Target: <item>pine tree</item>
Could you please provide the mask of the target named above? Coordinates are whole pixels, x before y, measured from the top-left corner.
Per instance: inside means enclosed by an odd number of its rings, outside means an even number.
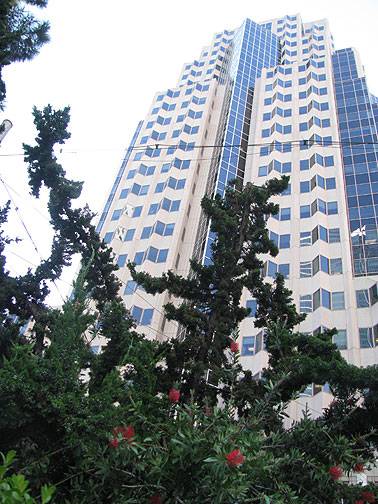
[[[147,292],[155,294],[166,290],[178,300],[177,305],[171,302],[165,306],[167,319],[178,321],[185,330],[185,336],[182,341],[174,340],[166,357],[167,371],[172,383],[180,382],[182,396],[187,402],[193,393],[196,399],[209,399],[209,389],[206,382],[206,377],[210,371],[219,380],[222,368],[227,364],[227,355],[224,350],[230,347],[231,335],[249,312],[239,305],[243,288],[247,288],[253,297],[262,283],[260,271],[263,265],[257,254],[267,254],[276,255],[278,251],[275,245],[269,238],[265,222],[268,216],[277,212],[278,206],[269,201],[270,197],[281,192],[287,185],[287,178],[280,180],[271,180],[261,187],[249,184],[243,189],[239,183],[227,190],[224,198],[217,196],[213,199],[205,197],[202,206],[211,223],[211,231],[216,237],[212,245],[212,264],[204,265],[191,259],[192,276],[184,278],[170,271],[159,278],[153,278],[148,274],[136,271],[135,265],[129,265],[134,280],[145,288]],[[216,401],[216,391],[212,395],[212,402]]]
[[[1,34],[0,41],[0,110],[4,109],[6,94],[6,87],[2,75],[3,68],[11,63],[29,60],[38,54],[41,48],[49,39],[48,33],[49,29],[49,23],[45,21],[40,21],[26,8],[27,4],[43,8],[47,6],[48,0],[2,0],[0,7],[0,30]]]

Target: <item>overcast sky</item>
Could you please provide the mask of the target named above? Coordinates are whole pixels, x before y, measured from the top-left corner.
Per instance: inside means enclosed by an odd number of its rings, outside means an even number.
[[[235,0],[145,1],[115,0],[50,0],[48,8],[37,12],[39,16],[51,22],[51,40],[31,62],[15,64],[6,68],[4,75],[7,87],[7,106],[0,119],[8,118],[15,124],[1,146],[0,174],[12,189],[11,193],[27,226],[42,255],[47,258],[51,239],[46,211],[43,205],[29,197],[26,181],[26,169],[21,155],[23,142],[32,143],[35,135],[32,122],[31,110],[33,105],[41,107],[49,103],[55,108],[71,105],[71,138],[64,147],[60,160],[70,177],[85,181],[82,202],[87,202],[95,212],[100,213],[129,141],[139,120],[144,118],[155,92],[175,86],[183,63],[197,58],[202,47],[209,44],[213,33],[238,27],[246,17],[258,22],[288,14],[300,13],[305,22],[328,17],[337,48],[355,47],[359,50],[366,72],[371,93],[378,95],[377,34],[378,0],[318,0],[313,2],[304,0]],[[29,265],[25,260],[35,263],[40,261],[13,211],[8,232],[23,239],[22,243],[10,246],[9,267],[15,273],[23,273]],[[70,289],[67,283],[59,282],[59,289],[64,297]],[[0,184],[0,204],[9,197]],[[53,304],[60,302],[57,292],[50,298]],[[65,282],[70,281],[72,273],[65,274]]]

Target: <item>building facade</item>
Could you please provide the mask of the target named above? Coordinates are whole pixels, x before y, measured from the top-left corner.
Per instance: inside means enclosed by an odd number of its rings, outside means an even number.
[[[290,184],[285,193],[276,198],[280,206],[280,214],[267,220],[270,235],[279,247],[278,256],[264,258],[264,275],[272,280],[278,271],[285,276],[298,310],[308,315],[299,330],[309,333],[335,327],[339,331],[333,339],[349,362],[363,366],[378,362],[378,138],[378,99],[369,93],[363,68],[355,49],[335,50],[327,20],[305,23],[296,14],[258,24],[247,18],[238,29],[217,34],[196,60],[184,65],[176,87],[156,94],[145,119],[139,123],[99,221],[98,232],[112,246],[120,268],[117,273],[122,283],[122,296],[141,330],[149,337],[160,339],[177,336],[179,329],[176,323],[166,321],[162,307],[168,300],[168,294],[150,296],[133,282],[126,266],[128,259],[156,277],[169,269],[184,276],[189,274],[189,259],[193,257],[206,263],[211,260],[212,237],[200,206],[203,195],[223,194],[228,182],[236,178],[258,184],[281,174],[290,175]],[[240,345],[243,365],[257,374],[267,363],[262,331],[255,328],[252,322],[257,303],[245,292],[241,303],[252,311],[240,326]],[[327,388],[312,385],[305,391],[306,401],[315,415],[331,399]],[[302,408],[304,402],[298,401],[292,408]]]

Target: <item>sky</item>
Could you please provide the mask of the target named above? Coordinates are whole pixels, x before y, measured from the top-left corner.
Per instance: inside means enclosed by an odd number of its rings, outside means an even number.
[[[302,0],[231,0],[194,0],[182,2],[170,0],[147,0],[135,2],[124,0],[49,0],[48,8],[35,10],[39,17],[51,22],[50,41],[32,61],[10,65],[3,71],[7,89],[7,103],[5,111],[0,114],[0,122],[6,118],[12,121],[13,127],[2,143],[0,151],[0,175],[7,185],[8,192],[0,183],[0,205],[11,197],[18,208],[18,215],[13,208],[7,228],[8,234],[22,239],[20,243],[9,245],[7,266],[13,274],[22,274],[44,257],[48,257],[52,238],[44,194],[39,202],[28,194],[26,170],[22,154],[22,143],[33,143],[35,132],[31,113],[33,105],[41,108],[49,103],[55,108],[71,106],[70,139],[63,147],[59,159],[69,177],[85,182],[80,204],[88,203],[93,212],[100,213],[138,121],[145,117],[155,93],[175,86],[183,64],[198,57],[202,47],[209,44],[214,33],[240,26],[246,16],[257,22],[286,15],[300,13],[304,22],[328,18],[337,48],[354,47],[358,49],[366,71],[370,91],[378,96],[377,34],[378,0],[318,0],[314,2]],[[57,305],[69,293],[71,282],[77,268],[77,262],[52,289],[50,304]],[[20,221],[21,217],[37,247],[37,252]]]

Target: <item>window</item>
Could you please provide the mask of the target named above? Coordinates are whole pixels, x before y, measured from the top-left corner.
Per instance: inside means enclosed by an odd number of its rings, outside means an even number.
[[[126,189],[122,189],[120,193],[119,199],[125,199],[127,196],[130,190],[129,188],[124,188]]]
[[[127,179],[131,179],[135,177],[136,173],[136,171],[134,168],[133,170],[129,170],[127,177]]]
[[[156,214],[159,208],[159,204],[157,203],[152,203],[150,206],[148,213],[148,215],[152,215]]]
[[[127,281],[124,291],[124,295],[133,295],[135,292],[138,286],[137,282],[133,280],[128,280],[130,281]]]
[[[140,216],[142,212],[143,206],[138,206],[134,207],[132,215],[133,218],[138,217]]]
[[[289,248],[290,248],[290,234],[282,234],[281,236],[280,234],[279,247],[280,249]]]
[[[255,354],[255,336],[247,336],[242,338],[242,348],[241,355],[244,356],[250,356]]]
[[[107,232],[104,237],[103,239],[106,244],[107,242],[107,244],[111,242],[113,237],[113,232]]]
[[[163,198],[163,199],[161,203],[161,208],[169,212],[175,212],[179,210],[180,206],[180,200],[171,200],[167,198]]]
[[[369,307],[369,294],[367,289],[364,289],[360,290],[356,290],[356,296],[357,308],[362,308]]]
[[[303,205],[301,206],[300,207],[300,218],[309,218],[311,215],[311,209],[310,205]]]
[[[344,292],[332,292],[331,299],[332,297],[332,309],[335,310],[344,310],[345,308]]]
[[[306,261],[300,263],[300,278],[304,278],[311,277],[312,275],[312,261]]]
[[[169,172],[171,165],[171,163],[164,163],[161,168],[160,174],[161,173],[165,173]]]
[[[347,349],[347,335],[346,330],[338,330],[336,334],[333,337],[333,342],[337,347],[339,350],[343,350]]]
[[[312,236],[311,231],[307,231],[305,232],[300,232],[300,247],[311,246],[312,244]]]
[[[333,201],[335,202],[328,202],[327,205],[327,214],[329,215],[333,215],[338,213],[338,208],[337,201]]]
[[[175,190],[179,190],[184,188],[185,187],[186,179],[176,179],[172,177],[169,177],[167,183],[168,187],[169,187]]]
[[[154,310],[150,308],[143,309],[137,306],[133,306],[132,310],[131,311],[132,316],[137,323],[138,325],[142,325],[146,326],[151,324]]]
[[[141,234],[140,239],[147,239],[151,236],[152,232],[152,226],[146,226],[148,227],[144,227]]]
[[[126,263],[127,258],[127,254],[121,254],[123,255],[119,255],[117,259],[117,265],[120,267],[124,267]]]
[[[291,209],[289,208],[281,208],[280,211],[280,219],[281,221],[290,220],[291,216]]]
[[[300,183],[300,193],[306,193],[310,192],[310,182],[308,181],[303,181],[301,182]]]
[[[290,264],[287,264],[286,263],[278,265],[278,272],[284,276],[286,278],[288,278],[290,273]]]
[[[312,295],[302,295],[304,296],[300,296],[300,313],[311,313],[312,311]]]
[[[246,308],[251,310],[249,314],[248,317],[255,317],[257,309],[257,301],[254,299],[250,299],[252,300],[247,300],[246,304]]]
[[[122,214],[122,209],[117,209],[115,210],[114,211],[112,215],[111,220],[112,221],[114,221],[119,219]]]
[[[135,228],[133,229],[128,229],[125,234],[124,239],[124,241],[132,241],[134,237],[135,233]]]
[[[141,252],[136,252],[133,262],[137,265],[141,265],[143,262],[144,255],[144,251],[139,251]]]
[[[378,341],[374,341],[373,335],[373,331],[369,328],[360,328],[359,330],[360,348],[373,348],[377,342]]]
[[[141,164],[139,168],[138,173],[143,174],[141,175],[149,176],[154,174],[156,166],[147,166],[143,164]]]
[[[333,275],[338,274],[342,274],[343,270],[342,267],[342,259],[340,258],[331,258],[330,261],[330,274]]]
[[[158,184],[157,182],[155,189],[155,193],[159,193],[163,192],[163,191],[165,187],[165,183],[163,182],[159,182]]]
[[[330,229],[329,230],[329,243],[339,243],[340,241],[340,232],[339,228],[332,228]]]
[[[168,254],[168,249],[158,249],[154,247],[149,247],[149,248],[146,253],[146,260],[157,263],[161,263],[166,262],[166,261]]]
[[[193,126],[193,127],[186,124],[185,126],[184,124],[184,129],[183,129],[185,133],[190,134],[194,134],[198,133],[199,129],[199,126]]]
[[[149,189],[149,185],[142,185],[135,183],[134,183],[131,189],[131,191],[132,193],[140,196],[145,195],[147,194]]]

